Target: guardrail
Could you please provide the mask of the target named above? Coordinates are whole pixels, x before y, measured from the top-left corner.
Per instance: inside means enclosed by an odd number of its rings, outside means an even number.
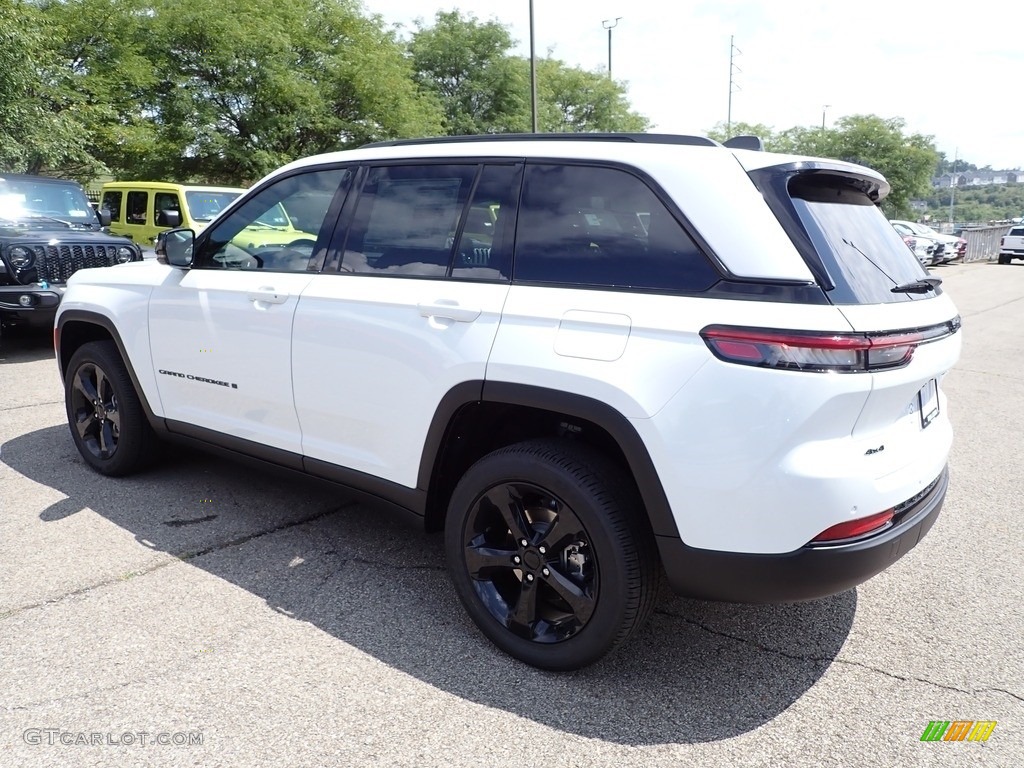
[[[966,228],[961,232],[961,236],[968,241],[967,249],[964,258],[964,263],[979,261],[989,261],[994,260],[998,257],[1001,239],[1009,229],[1009,225],[999,225],[984,227]]]

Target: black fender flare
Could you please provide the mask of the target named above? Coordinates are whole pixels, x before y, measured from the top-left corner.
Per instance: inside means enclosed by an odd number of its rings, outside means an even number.
[[[436,410],[425,441],[418,476],[418,488],[424,491],[428,488],[451,421],[461,407],[475,403],[489,402],[524,406],[563,414],[591,422],[607,432],[615,441],[624,455],[642,498],[654,535],[679,538],[679,532],[660,478],[644,442],[628,419],[612,406],[598,400],[574,393],[526,384],[491,381],[468,381],[456,385],[445,394]]]

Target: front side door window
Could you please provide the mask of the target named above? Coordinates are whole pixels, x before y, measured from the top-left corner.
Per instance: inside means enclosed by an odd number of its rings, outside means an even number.
[[[319,262],[314,256],[314,250],[322,231],[328,241],[334,221],[326,221],[329,211],[337,211],[331,205],[339,191],[345,192],[352,172],[340,167],[298,173],[281,179],[248,199],[243,205],[213,225],[204,244],[200,245],[194,264],[198,268],[303,272],[314,269]]]

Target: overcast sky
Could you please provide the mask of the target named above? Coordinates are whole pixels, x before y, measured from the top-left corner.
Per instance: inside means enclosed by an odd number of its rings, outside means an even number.
[[[728,115],[730,35],[736,45],[732,121],[763,123],[780,130],[796,126],[821,126],[823,112],[827,125],[843,115],[864,114],[904,118],[907,132],[933,135],[937,150],[981,166],[1005,169],[1024,167],[1024,121],[1018,95],[1024,87],[1024,49],[1016,6],[992,0],[973,0],[958,4],[868,0],[847,3],[800,0],[689,0],[534,0],[535,45],[538,56],[551,54],[571,65],[592,69],[607,67],[608,39],[601,21],[622,17],[612,32],[612,73],[616,80],[626,81],[632,107],[650,119],[658,132],[703,134]],[[411,31],[417,18],[430,22],[437,11],[457,8],[482,20],[494,19],[510,27],[522,56],[529,53],[529,0],[363,0],[367,10]]]

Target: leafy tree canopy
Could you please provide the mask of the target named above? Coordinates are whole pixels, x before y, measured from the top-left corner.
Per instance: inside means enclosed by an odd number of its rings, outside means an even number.
[[[905,121],[901,118],[884,118],[873,115],[853,115],[840,118],[833,127],[823,129],[815,127],[795,127],[776,132],[764,125],[739,123],[732,126],[731,134],[752,133],[762,136],[767,151],[799,154],[838,159],[870,167],[885,176],[891,185],[891,191],[882,206],[890,216],[910,215],[910,200],[926,193],[931,188],[931,180],[940,159],[931,136],[905,133]],[[720,141],[726,138],[726,126],[720,123],[708,134]]]

